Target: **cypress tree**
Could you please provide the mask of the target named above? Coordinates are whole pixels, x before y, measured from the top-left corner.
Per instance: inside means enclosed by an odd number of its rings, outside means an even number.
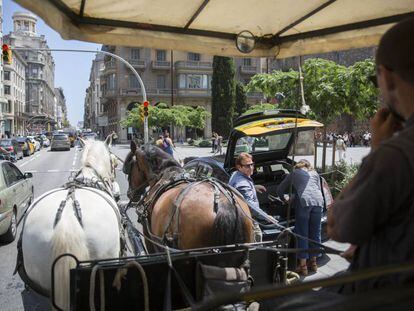
[[[232,58],[226,57],[214,56],[213,61],[212,92],[212,130],[220,135],[227,138],[232,128],[235,104],[235,76],[234,61]]]
[[[242,114],[247,111],[247,101],[246,92],[243,83],[242,83],[239,81],[237,81],[236,84],[236,95],[235,106],[236,116],[240,116]]]

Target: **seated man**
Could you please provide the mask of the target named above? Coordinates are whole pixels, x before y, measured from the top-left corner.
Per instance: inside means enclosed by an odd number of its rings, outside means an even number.
[[[354,244],[344,255],[352,258],[350,270],[355,271],[371,268],[382,269],[382,266],[393,264],[397,265],[412,262],[414,258],[414,149],[414,61],[413,47],[414,19],[412,18],[395,25],[386,32],[380,41],[376,54],[377,78],[384,105],[377,112],[371,121],[372,133],[371,151],[363,160],[359,171],[336,199],[334,204],[328,211],[328,234],[333,240]],[[386,287],[395,287],[401,284],[414,283],[414,273],[408,271],[397,275],[386,275],[355,282],[349,286],[344,286],[344,291],[359,292]],[[366,140],[371,139],[367,133]]]
[[[250,208],[250,210],[254,218],[262,222],[269,222],[267,221],[275,222],[272,217],[265,212],[260,208],[259,203],[257,196],[257,191],[261,193],[266,191],[265,187],[261,185],[255,185],[251,177],[253,173],[254,169],[254,163],[250,154],[243,152],[238,155],[235,163],[237,171],[232,174],[229,181],[229,185],[233,187],[239,191],[247,202]],[[262,242],[262,233],[258,223],[254,221],[255,242]]]

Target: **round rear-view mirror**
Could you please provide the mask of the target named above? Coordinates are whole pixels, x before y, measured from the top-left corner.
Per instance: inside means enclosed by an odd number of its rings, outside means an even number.
[[[252,52],[255,46],[256,40],[254,36],[250,31],[244,30],[237,35],[236,40],[236,46],[239,51],[246,54]]]

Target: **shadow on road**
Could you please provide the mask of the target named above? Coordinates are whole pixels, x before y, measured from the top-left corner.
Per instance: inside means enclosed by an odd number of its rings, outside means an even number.
[[[38,294],[32,290],[28,289],[24,289],[21,293],[23,305],[25,311],[47,311],[51,310],[51,304],[49,300],[49,298],[42,296]]]

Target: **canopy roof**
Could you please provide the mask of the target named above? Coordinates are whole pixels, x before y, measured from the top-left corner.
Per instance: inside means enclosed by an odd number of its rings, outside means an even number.
[[[277,56],[278,58],[373,46],[377,44],[381,35],[394,23],[408,17],[414,17],[414,0],[258,0],[123,0],[14,0],[24,7],[38,15],[50,26],[60,33],[64,39],[73,39],[113,45],[133,46],[190,51],[209,54],[232,56],[269,57]],[[235,43],[236,35],[244,30],[248,30],[257,38],[255,49],[249,54],[243,54],[237,50]]]

